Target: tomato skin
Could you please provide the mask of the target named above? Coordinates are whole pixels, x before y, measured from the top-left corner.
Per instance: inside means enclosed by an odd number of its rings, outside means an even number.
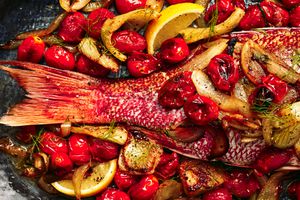
[[[157,178],[153,175],[146,175],[136,184],[131,186],[128,192],[132,200],[144,200],[153,198],[153,197],[158,189],[159,187],[159,183]]]
[[[45,44],[41,38],[37,36],[29,36],[22,42],[18,48],[17,55],[17,60],[24,61],[32,62],[35,63],[39,63],[43,57],[45,48]]]
[[[130,197],[124,192],[120,190],[113,188],[108,188],[108,189],[104,191],[101,195],[96,197],[96,200],[130,200]]]
[[[135,77],[142,77],[147,75],[155,71],[159,68],[159,60],[153,56],[149,54],[147,54],[140,52],[134,52],[128,57],[127,62],[127,67],[130,74]]]
[[[297,6],[298,5],[300,5],[300,0],[281,0],[282,4],[286,7],[285,8],[291,9]]]
[[[292,26],[296,27],[300,27],[300,5],[296,7],[292,10],[290,12],[289,24]]]
[[[192,96],[196,93],[196,89],[193,83],[191,78],[192,72],[183,72],[173,77],[166,81],[159,91],[158,98],[159,104],[163,106],[164,107],[174,109],[182,107],[187,99]]]
[[[73,168],[73,164],[71,160],[67,154],[62,152],[58,152],[51,155],[51,167],[55,174],[59,176],[62,176],[69,172],[71,172]]]
[[[107,141],[102,140],[95,138],[91,138],[89,142],[90,146],[90,149],[92,156],[93,159],[99,161],[107,160],[111,160],[118,157],[119,153],[119,147],[117,144]]]
[[[160,55],[162,59],[163,60],[170,63],[177,63],[183,60],[188,57],[190,53],[189,48],[185,41],[181,38],[172,38],[167,40],[162,43],[160,51]]]
[[[91,159],[91,155],[90,151],[87,137],[84,135],[78,134],[74,134],[69,137],[69,154],[70,158],[75,164],[80,165],[84,164],[90,161]]]
[[[129,174],[118,169],[117,169],[116,173],[114,177],[114,181],[117,186],[120,190],[127,191],[130,187],[138,182],[138,177],[134,175]]]
[[[117,11],[121,14],[122,14],[138,9],[145,8],[146,4],[146,0],[116,0],[115,2]]]
[[[278,27],[282,26],[283,27],[288,25],[289,19],[289,12],[284,9],[277,4],[273,2],[269,1],[264,1],[260,3],[260,6],[263,12],[267,22],[268,22],[270,26],[274,26]]]
[[[239,78],[239,71],[238,66],[235,65],[232,56],[231,56],[227,54],[220,54],[212,58],[207,68],[207,72],[211,79],[214,84],[214,86],[220,90],[225,91],[230,91],[233,89]]]
[[[167,0],[167,2],[171,5],[177,4],[180,3],[193,3],[196,1],[194,0]]]
[[[16,138],[17,140],[26,144],[28,144],[32,143],[32,140],[33,138],[36,134],[36,126],[32,125],[31,126],[27,126],[21,127],[21,131],[16,134]]]
[[[52,67],[67,70],[73,70],[75,67],[75,58],[73,54],[62,47],[57,45],[53,45],[45,51],[45,60],[47,64],[48,65]]]
[[[225,188],[223,187],[219,187],[221,188],[217,188],[205,193],[203,196],[203,200],[232,200],[232,196],[230,192]]]
[[[144,37],[138,33],[134,31],[128,30],[125,30],[121,31],[113,33],[112,38],[112,39],[114,46],[122,52],[127,53],[131,53],[135,51],[143,51],[146,47],[147,46],[146,41]]]
[[[172,154],[163,153],[160,159],[160,161],[156,169],[156,173],[157,177],[165,180],[170,178],[174,175],[175,175],[177,171],[179,168],[179,158],[177,153],[173,152]]]
[[[219,3],[213,5],[209,7],[205,14],[204,19],[208,24],[210,20],[211,20],[214,12],[215,12],[216,8],[218,8],[218,15],[217,24],[224,22],[232,13],[234,11],[234,7],[231,1],[229,0],[221,0],[217,2]]]
[[[289,89],[287,83],[283,81],[279,78],[271,74],[266,77],[263,77],[262,80],[262,87],[265,87],[271,91],[273,95],[274,99],[273,101],[276,103],[277,103],[281,102],[288,92]]]
[[[263,14],[260,9],[257,5],[252,5],[248,7],[244,16],[241,20],[239,24],[239,28],[242,30],[249,30],[253,28],[261,28],[266,26],[266,24],[265,20],[263,16]]]
[[[238,170],[234,170],[230,172],[229,177],[227,180],[225,180],[224,186],[234,195],[240,198],[248,198],[253,195],[256,191],[260,189],[260,185],[256,177],[251,173],[246,171]]]
[[[300,198],[300,181],[298,181],[300,180],[296,181],[292,183],[288,186],[288,194],[290,198],[291,196],[291,198],[299,200]]]
[[[219,114],[219,110],[217,104],[209,98],[196,94],[188,99],[184,105],[184,111],[187,117],[194,123],[198,125],[205,125],[217,119]]]
[[[69,148],[68,150],[68,145],[66,140],[52,132],[44,132],[41,136],[39,142],[39,149],[43,152],[47,153],[47,154],[51,155],[58,152],[68,154]]]
[[[103,77],[107,75],[110,71],[109,69],[105,68],[97,63],[91,60],[82,54],[78,56],[78,59],[76,63],[76,68],[78,72],[89,75],[95,77]]]
[[[58,35],[63,41],[73,43],[79,43],[83,38],[85,34],[85,31],[87,23],[85,18],[83,14],[79,12],[72,12],[74,13],[69,13],[62,22],[58,31]]]
[[[110,10],[103,8],[98,8],[90,13],[87,20],[88,26],[87,31],[89,35],[95,39],[99,39],[101,35],[101,29],[106,19],[112,18],[115,16]]]

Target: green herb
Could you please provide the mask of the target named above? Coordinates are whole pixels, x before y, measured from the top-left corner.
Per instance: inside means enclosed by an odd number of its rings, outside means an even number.
[[[36,136],[31,136],[32,138],[32,142],[33,140],[32,144],[33,148],[32,153],[33,153],[35,149],[39,152],[40,150],[39,146],[41,138],[42,133],[44,132],[44,128],[43,128],[41,129],[40,129]]]
[[[211,19],[210,20],[208,23],[210,30],[209,34],[211,38],[211,36],[215,31],[215,27],[217,23],[219,14],[218,10],[217,1],[216,4],[216,8],[217,9],[213,10]]]
[[[113,132],[115,128],[115,121],[112,121],[110,124],[110,126],[107,132],[104,133],[103,138],[105,139],[110,138],[113,133]]]
[[[292,64],[293,66],[300,65],[300,49],[298,49],[295,51],[295,55],[292,56]]]

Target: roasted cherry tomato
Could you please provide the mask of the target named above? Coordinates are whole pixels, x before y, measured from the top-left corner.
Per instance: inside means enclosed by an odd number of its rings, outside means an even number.
[[[120,171],[122,170],[117,169],[117,170],[114,177],[114,181],[117,186],[120,190],[127,191],[130,187],[138,182],[138,177],[134,175],[132,175],[126,172]]]
[[[205,131],[205,133],[211,135],[213,139],[214,138],[213,142],[213,146],[212,146],[209,158],[212,158],[221,157],[221,156],[226,154],[228,150],[229,146],[229,141],[227,136],[226,135],[225,130],[224,130],[220,127],[206,126]]]
[[[258,171],[266,174],[285,165],[290,159],[292,154],[291,153],[289,149],[278,149],[274,147],[269,147],[271,148],[267,148],[261,152],[258,156],[256,161],[255,162],[254,166]]]
[[[172,39],[168,39],[162,43],[160,51],[160,55],[162,59],[163,60],[170,63],[176,63],[181,61],[185,59],[189,54],[189,48],[185,41],[181,38],[170,38]]]
[[[127,53],[131,53],[135,51],[143,51],[146,47],[146,41],[144,37],[138,33],[134,31],[128,30],[124,30],[122,31],[121,31],[113,33],[112,38],[112,39],[114,46],[122,52]]]
[[[21,142],[27,144],[33,143],[32,142],[33,137],[36,135],[36,126],[32,126],[34,125],[30,126],[27,126],[21,127],[20,133],[19,131],[16,135],[16,139]]]
[[[87,31],[90,36],[96,39],[99,39],[101,35],[101,29],[106,19],[111,18],[112,18],[115,16],[112,12],[107,9],[103,8],[98,8],[90,13],[88,16],[88,26]]]
[[[116,0],[115,2],[117,11],[121,14],[122,14],[138,9],[144,8],[146,5],[146,0]]]
[[[289,89],[287,83],[283,81],[279,78],[271,74],[266,77],[263,77],[262,80],[262,86],[268,89],[272,92],[273,96],[273,100],[276,104],[277,103],[281,102],[288,92]]]
[[[124,192],[120,190],[113,188],[108,188],[108,189],[104,191],[101,195],[96,197],[96,200],[130,200],[130,197]]]
[[[70,158],[73,162],[74,163],[78,165],[81,165],[90,161],[91,159],[91,155],[88,142],[88,138],[84,135],[78,134],[74,134],[69,137],[69,154]]]
[[[78,72],[89,75],[95,77],[102,77],[106,76],[109,72],[110,70],[106,68],[105,68],[97,63],[91,60],[82,54],[78,56],[78,59],[76,63],[76,68]]]
[[[48,48],[45,52],[45,60],[46,62],[49,66],[61,69],[69,70],[73,70],[75,66],[75,58],[73,54],[67,50],[62,47],[57,45],[53,45],[52,47]]]
[[[91,138],[89,144],[90,142],[90,149],[92,156],[93,159],[98,161],[109,160],[113,159],[118,157],[119,151],[119,147],[117,144],[107,141],[102,140],[95,138]]]
[[[269,25],[270,26],[274,26],[278,27],[283,26],[287,26],[289,21],[289,12],[284,9],[277,4],[273,2],[264,0],[264,1],[260,3],[260,6],[264,14],[266,20]]]
[[[240,9],[246,10],[245,1],[243,0],[232,0],[232,4],[237,7],[242,8]]]
[[[231,15],[234,10],[234,6],[230,0],[220,0],[216,2],[218,3],[216,4],[214,4],[208,8],[207,12],[205,13],[204,20],[208,23],[210,22],[213,16],[217,9],[217,15],[218,19],[217,20],[217,24],[218,24],[224,21]]]
[[[39,143],[39,149],[44,152],[50,155],[60,152],[61,153],[68,153],[68,145],[66,140],[52,132],[45,132],[40,136]]]
[[[220,188],[217,188],[205,193],[203,196],[203,200],[232,200],[232,194],[228,191],[229,190],[223,187],[218,187]]]
[[[237,197],[242,198],[248,198],[253,195],[256,191],[260,189],[260,185],[256,177],[251,172],[243,170],[234,170],[230,172],[228,179],[226,179],[224,185],[231,193]]]
[[[214,86],[220,90],[225,91],[230,91],[233,89],[239,78],[239,73],[238,66],[235,65],[232,56],[231,56],[227,54],[220,54],[212,58],[207,68],[207,72],[211,79],[214,84]]]
[[[173,154],[163,153],[160,159],[160,161],[155,171],[156,171],[155,173],[158,178],[165,179],[171,178],[177,171],[179,167],[179,158],[176,152],[171,153]]]
[[[194,123],[198,125],[205,125],[217,119],[219,114],[219,110],[217,104],[209,98],[196,94],[188,99],[185,103],[184,106],[184,111],[187,117]]]
[[[44,54],[45,46],[45,44],[42,39],[37,36],[29,36],[22,42],[18,48],[17,57],[18,60],[22,61],[26,61],[36,63],[40,62]]]
[[[239,24],[239,28],[243,30],[249,30],[253,28],[261,28],[266,26],[266,23],[263,14],[258,6],[259,5],[250,5],[246,11],[245,15],[244,16],[241,20]]]
[[[187,99],[192,96],[196,93],[196,89],[192,81],[191,77],[192,73],[190,72],[183,72],[173,77],[166,81],[159,91],[158,98],[159,104],[167,108],[178,108],[182,107]]]
[[[300,5],[300,0],[281,0],[282,4],[286,7],[285,8],[291,9],[297,6],[298,5]]]
[[[152,55],[139,52],[133,52],[128,58],[127,63],[127,67],[129,71],[130,74],[135,77],[140,77],[145,76],[155,71],[159,68],[159,63],[158,59],[153,56]]]
[[[171,5],[181,3],[189,3],[187,2],[193,3],[196,1],[194,0],[167,0],[167,2]]]
[[[296,7],[292,10],[290,12],[289,24],[292,26],[296,27],[300,27],[300,5]]]
[[[62,152],[58,152],[51,155],[51,167],[55,174],[59,176],[62,176],[69,172],[71,172],[73,168],[73,164],[71,160],[67,154]]]
[[[58,34],[65,42],[78,43],[81,41],[85,34],[85,30],[86,28],[87,22],[83,14],[79,12],[72,12],[74,13],[69,13],[62,22],[58,31]]]
[[[141,200],[152,199],[159,187],[159,183],[157,178],[153,175],[146,175],[136,184],[132,185],[129,190],[128,193],[130,196],[132,200]]]
[[[288,192],[290,198],[291,196],[291,198],[299,200],[300,198],[300,181],[298,181],[300,180],[296,181],[292,183],[288,186]]]

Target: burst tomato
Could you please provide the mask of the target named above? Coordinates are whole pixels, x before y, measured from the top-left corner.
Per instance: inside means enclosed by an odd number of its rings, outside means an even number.
[[[50,155],[51,155],[58,152],[67,154],[69,150],[68,149],[68,145],[66,140],[52,132],[44,132],[40,137],[39,142],[39,146],[40,150]]]
[[[52,47],[48,48],[45,52],[45,60],[47,64],[49,66],[61,69],[69,70],[73,70],[75,66],[75,58],[73,54],[62,47],[57,45],[53,45]]]
[[[71,171],[72,171],[73,167],[73,164],[71,160],[67,154],[66,153],[58,152],[51,155],[51,167],[55,174],[59,176],[62,176]]]
[[[78,134],[74,134],[70,136],[69,141],[69,150],[70,148],[69,154],[70,158],[75,164],[80,165],[81,165],[90,161],[91,159],[91,154],[89,148],[88,140],[86,136],[84,135]]]
[[[76,63],[76,68],[78,72],[89,75],[95,77],[102,77],[106,76],[109,72],[110,70],[106,68],[105,68],[97,63],[91,60],[85,56],[83,55],[79,55],[78,59]]]
[[[263,12],[267,22],[269,25],[270,26],[287,26],[289,21],[289,12],[284,9],[277,4],[273,2],[269,1],[264,1],[260,3],[260,6]]]
[[[161,58],[165,61],[171,63],[176,63],[181,61],[185,59],[189,54],[189,48],[185,41],[181,38],[172,38],[163,42],[161,46],[160,53]]]
[[[93,159],[98,161],[109,160],[113,159],[118,157],[119,151],[119,147],[117,144],[107,141],[102,140],[95,138],[91,138],[89,142],[90,144],[90,149],[92,156]]]
[[[29,36],[22,42],[18,48],[17,57],[18,60],[22,61],[26,61],[36,63],[40,62],[44,54],[45,46],[45,44],[42,39],[37,36]]]
[[[160,161],[156,169],[156,174],[158,178],[165,179],[171,178],[174,174],[175,175],[179,167],[179,158],[177,154],[178,153],[172,152],[174,153],[170,154],[165,153],[161,156]]]
[[[153,198],[153,197],[158,189],[159,187],[159,183],[157,178],[153,175],[146,175],[136,184],[132,185],[129,190],[128,193],[130,196],[132,200],[144,200]]]
[[[138,182],[138,177],[134,175],[132,175],[126,172],[120,171],[122,170],[117,169],[116,173],[114,177],[114,181],[118,188],[121,190],[127,191],[130,187]]]
[[[128,30],[124,30],[122,31],[121,31],[113,33],[112,38],[112,39],[114,46],[122,52],[127,53],[131,53],[135,51],[143,51],[146,47],[146,41],[144,37],[138,33],[134,31]]]
[[[85,34],[85,31],[87,23],[85,18],[83,14],[79,12],[72,12],[74,13],[69,13],[62,22],[58,31],[58,36],[60,36],[65,42],[78,43],[81,41]]]
[[[231,15],[234,10],[234,7],[231,1],[229,0],[221,0],[216,2],[218,3],[209,7],[206,13],[205,14],[204,19],[208,24],[212,19],[215,12],[217,12],[218,13],[217,18],[217,24],[218,24],[224,21]]]

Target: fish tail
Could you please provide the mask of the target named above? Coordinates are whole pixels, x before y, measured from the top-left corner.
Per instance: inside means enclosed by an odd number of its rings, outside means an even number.
[[[11,77],[15,79],[26,92],[26,96],[21,102],[10,109],[8,111],[4,116],[0,117],[0,124],[3,124],[11,126],[19,126],[43,124],[49,124],[62,123],[68,119],[74,122],[88,122],[93,120],[93,114],[92,114],[95,104],[92,98],[93,90],[97,87],[98,83],[96,80],[88,76],[73,72],[51,68],[46,66],[24,62],[16,61],[0,61],[0,70],[6,71]],[[14,67],[8,67],[3,65],[9,65]]]

